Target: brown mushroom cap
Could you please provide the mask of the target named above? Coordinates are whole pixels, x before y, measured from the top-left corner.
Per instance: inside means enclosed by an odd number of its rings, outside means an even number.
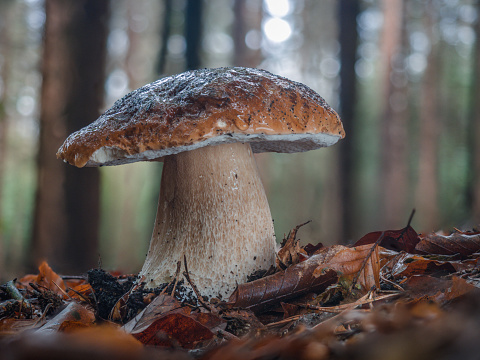
[[[165,156],[205,146],[236,142],[249,142],[254,152],[299,152],[332,145],[345,135],[339,116],[316,92],[304,85],[259,69],[234,67],[196,70],[164,78],[133,91],[118,101],[94,122],[69,136],[57,153],[57,157],[77,167],[90,166],[115,165],[145,160],[160,160]]]

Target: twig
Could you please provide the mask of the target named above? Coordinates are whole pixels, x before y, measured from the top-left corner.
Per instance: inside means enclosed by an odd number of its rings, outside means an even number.
[[[172,293],[171,291],[170,296],[175,296],[175,291],[177,288],[178,281],[180,280],[180,269],[182,265],[180,261],[178,261],[177,264],[177,271],[175,273],[175,284],[173,286]]]
[[[9,294],[11,298],[17,300],[21,300],[21,301],[25,300],[23,296],[15,285],[14,282],[16,279],[15,280],[11,280],[6,283],[3,287],[8,294]]]
[[[411,213],[409,217],[409,219],[405,228],[403,228],[401,233],[400,234],[398,238],[398,240],[401,240],[404,244],[403,238],[407,230],[410,226],[413,219],[413,217],[416,211],[416,209],[414,208]]]
[[[405,291],[402,287],[394,282],[387,279],[383,276],[380,273],[380,279],[386,282],[399,290],[403,292]]]
[[[60,291],[63,295],[71,299],[72,300],[73,300],[71,296],[62,289],[59,285],[55,283],[56,282],[52,280],[52,282]]]
[[[222,336],[224,339],[229,340],[239,340],[239,338],[233,334],[227,331],[221,329],[217,329],[217,334]]]
[[[181,261],[178,261],[177,263],[177,267],[175,275],[171,282],[167,284],[161,292],[160,295],[163,295],[166,291],[170,285],[171,285],[175,282],[177,281],[181,266]],[[176,282],[174,288],[175,291],[176,284]],[[174,294],[174,290],[173,292],[172,295]]]
[[[60,275],[60,277],[64,280],[87,280],[87,276],[83,275]]]
[[[186,258],[185,254],[184,256],[184,262],[185,272],[183,273],[185,277],[194,291],[197,297],[199,302],[208,310],[211,312],[212,311],[210,307],[203,301],[203,298],[199,292],[196,286],[191,279],[189,275]]]
[[[34,326],[35,326],[40,322],[46,318],[47,313],[53,305],[49,302],[46,306],[41,316],[35,321]]]
[[[323,307],[309,304],[305,305],[299,305],[300,307],[304,307],[310,310],[312,310],[333,313],[339,313],[345,310],[350,310],[362,305],[371,304],[377,301],[384,300],[393,297],[398,296],[398,293],[374,297],[371,296],[372,292],[368,293],[356,301],[352,303],[344,304],[332,307]]]
[[[365,267],[373,252],[378,245],[383,239],[385,234],[383,231],[380,236],[373,245],[370,249],[362,264],[361,268],[359,270],[356,274],[352,282],[352,284],[350,288],[350,292],[352,292],[355,286],[362,271],[364,271]]]
[[[290,231],[287,237],[287,239],[285,239],[285,243],[287,243],[292,237],[292,240],[294,240],[299,229],[304,226],[312,222],[312,220],[308,220],[307,222],[297,225],[295,228]]]
[[[86,302],[91,305],[89,299],[84,297],[85,296],[76,290],[72,288],[68,287],[67,290],[67,291],[71,291],[78,295],[80,297]]]
[[[267,324],[266,327],[267,329],[272,328],[277,326],[287,324],[298,320],[303,316],[301,315],[294,315],[294,316],[281,320],[277,322]]]

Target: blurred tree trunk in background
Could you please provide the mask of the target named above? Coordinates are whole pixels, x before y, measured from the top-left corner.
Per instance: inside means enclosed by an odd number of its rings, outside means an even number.
[[[156,71],[159,76],[163,76],[165,73],[166,64],[168,48],[168,41],[170,36],[171,30],[172,6],[172,0],[164,0],[164,4],[162,24],[161,45],[157,61],[156,67]]]
[[[201,64],[201,56],[202,24],[202,15],[203,1],[195,0],[187,0],[185,18],[185,36],[187,48],[186,49],[186,64],[187,70],[198,69]]]
[[[5,272],[4,261],[7,260],[2,230],[4,225],[2,216],[3,206],[3,184],[6,165],[7,137],[7,118],[6,107],[7,91],[11,54],[8,50],[10,47],[10,31],[9,31],[11,23],[10,8],[14,1],[5,1],[0,3],[0,54],[4,54],[2,57],[2,63],[0,67],[1,71],[0,76],[0,273]]]
[[[420,103],[420,135],[418,171],[418,182],[416,192],[416,204],[417,214],[419,221],[423,228],[421,231],[434,231],[440,222],[437,197],[438,193],[438,138],[441,124],[438,111],[439,107],[437,90],[440,85],[440,71],[439,42],[435,40],[435,31],[434,27],[437,20],[432,0],[428,0],[424,4],[425,17],[424,15],[425,33],[430,44],[430,52],[427,58],[427,65],[423,76],[421,88]]]
[[[340,238],[342,242],[345,242],[353,237],[355,226],[355,204],[354,193],[356,185],[356,179],[353,173],[354,155],[355,154],[353,141],[354,137],[353,125],[355,116],[356,94],[356,78],[355,67],[358,38],[356,19],[359,13],[359,1],[341,0],[338,3],[339,31],[340,55],[341,68],[340,66],[340,106],[339,111],[347,137],[338,144],[340,160],[339,165],[340,196],[342,205],[341,214]]]
[[[469,167],[470,174],[468,178],[469,183],[467,188],[468,198],[470,203],[473,225],[480,226],[480,138],[480,0],[476,1],[477,14],[475,28],[476,39],[473,51],[473,71],[471,91],[471,111],[469,129],[469,153],[471,157]]]
[[[31,258],[31,264],[35,265],[41,260],[45,259],[60,272],[74,272],[85,271],[96,264],[98,256],[99,194],[99,174],[97,168],[77,169],[56,159],[55,154],[67,135],[91,122],[97,118],[103,101],[104,68],[106,53],[106,41],[108,25],[109,2],[105,0],[80,0],[74,1],[46,0],[46,18],[43,63],[43,72],[38,163],[38,178]]]
[[[406,17],[406,0],[382,0],[383,14],[384,12],[382,42],[380,46],[383,67],[381,77],[382,82],[380,89],[380,98],[383,97],[383,108],[381,118],[381,175],[380,208],[381,228],[397,228],[407,222],[406,204],[408,189],[407,182],[408,178],[407,153],[408,144],[407,127],[407,83],[405,71],[405,45],[406,31],[405,27]]]
[[[233,10],[235,15],[233,27],[234,53],[233,65],[236,66],[251,67],[255,68],[261,63],[262,55],[260,48],[261,34],[262,10],[262,5],[260,2],[247,4],[248,0],[234,0]],[[250,31],[251,42],[258,41],[258,49],[253,49],[247,45],[246,39],[248,31]],[[258,35],[258,39],[254,38]]]

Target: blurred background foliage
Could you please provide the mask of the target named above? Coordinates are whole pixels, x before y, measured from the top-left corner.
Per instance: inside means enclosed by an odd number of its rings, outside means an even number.
[[[77,3],[80,8],[65,15],[67,20],[84,10],[87,23],[74,30],[84,35],[94,19],[101,27],[90,35],[92,41],[104,36],[103,49],[92,50],[93,65],[101,69],[97,79],[101,86],[99,114],[128,92],[159,78],[197,67],[240,66],[258,67],[306,84],[321,94],[344,117],[347,138],[334,147],[298,154],[258,154],[257,161],[270,203],[278,241],[293,227],[308,220],[313,220],[298,233],[304,243],[349,243],[370,231],[404,227],[412,208],[418,209],[413,224],[417,231],[430,232],[455,227],[467,229],[477,225],[480,212],[480,154],[477,138],[480,134],[479,97],[479,0],[324,0],[115,0],[89,0],[106,6],[95,8],[87,0],[63,1],[64,5]],[[57,229],[55,224],[69,226],[69,208],[61,207],[56,216],[51,203],[41,200],[42,187],[50,185],[54,194],[65,190],[69,176],[61,177],[60,185],[41,184],[44,158],[55,159],[55,151],[45,152],[42,141],[57,149],[67,134],[63,126],[53,126],[51,131],[59,137],[43,136],[48,109],[62,99],[46,96],[49,60],[64,61],[46,48],[57,46],[58,20],[67,10],[62,10],[58,0],[0,0],[0,275],[2,279],[28,272],[44,257],[62,272],[85,271],[99,260],[105,268],[137,273],[143,262],[154,222],[161,170],[161,163],[141,163],[99,169],[99,192],[78,182],[74,191],[79,198],[99,197],[98,213],[94,208],[90,212],[99,219],[98,225],[81,220],[83,215],[75,215],[78,221],[69,234],[80,234],[78,239]],[[40,242],[37,232],[42,222],[50,222],[50,230]],[[99,236],[92,240],[80,230],[90,226]],[[75,257],[82,247],[88,249],[87,258]],[[57,67],[54,76],[69,77]],[[85,125],[96,119],[83,119]]]

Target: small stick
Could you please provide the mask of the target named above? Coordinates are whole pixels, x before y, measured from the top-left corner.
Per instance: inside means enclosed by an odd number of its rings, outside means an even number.
[[[52,283],[59,289],[62,294],[72,300],[73,300],[71,296],[62,289],[59,285],[55,283],[56,282],[52,280]]]
[[[177,263],[177,267],[175,275],[171,282],[165,286],[163,290],[161,291],[160,295],[163,295],[171,284],[178,279],[178,277],[180,270],[181,265],[181,261],[178,261]],[[176,285],[175,283],[174,290],[175,290]],[[174,292],[173,290],[172,295],[173,297]]]
[[[61,275],[60,277],[64,280],[87,280],[87,276],[83,275]]]
[[[389,280],[384,277],[385,276],[380,275],[380,278],[384,281],[388,283],[399,290],[403,292],[405,291],[402,287],[394,282]]]
[[[195,293],[197,297],[199,302],[208,310],[211,312],[212,311],[210,307],[203,301],[203,299],[196,286],[191,279],[189,275],[186,258],[185,254],[184,256],[184,262],[185,272],[183,273],[185,277],[191,286]]]
[[[53,303],[48,303],[43,312],[40,318],[39,318],[35,321],[34,326],[38,325],[39,323],[45,319],[47,313],[53,305],[51,304]]]
[[[295,315],[288,318],[281,320],[277,322],[267,324],[265,327],[268,329],[268,328],[272,328],[277,326],[287,324],[292,322],[297,321],[303,316],[301,315]]]
[[[67,290],[70,291],[74,292],[76,294],[80,297],[86,302],[90,304],[90,303],[89,299],[86,298],[80,293],[76,290],[69,287],[68,286]]]
[[[15,285],[14,282],[16,279],[15,280],[11,280],[6,283],[4,287],[6,292],[10,295],[12,299],[24,301],[25,300],[23,296]]]

